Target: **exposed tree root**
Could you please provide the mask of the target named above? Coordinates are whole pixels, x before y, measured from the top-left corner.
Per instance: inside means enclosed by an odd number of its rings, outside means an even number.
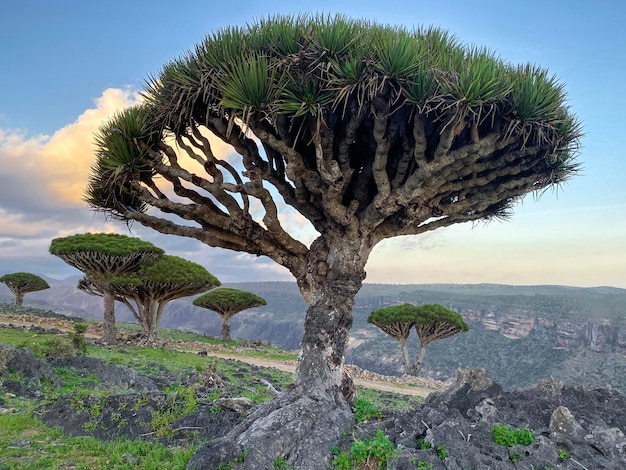
[[[228,434],[203,446],[193,455],[188,464],[188,468],[198,470],[213,469],[231,462],[236,469],[255,470],[273,468],[277,457],[286,458],[289,466],[303,470],[318,470],[330,468],[330,447],[339,443],[342,433],[351,428],[354,423],[354,418],[349,406],[339,391],[313,390],[302,391],[294,388],[280,395],[251,414]]]

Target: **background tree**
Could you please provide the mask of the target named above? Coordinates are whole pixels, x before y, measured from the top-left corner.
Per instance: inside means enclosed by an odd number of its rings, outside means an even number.
[[[163,250],[148,242],[139,239],[117,234],[93,233],[88,233],[53,239],[49,249],[50,253],[59,257],[68,264],[78,269],[86,274],[92,283],[97,283],[103,295],[104,312],[103,319],[103,332],[102,341],[112,345],[116,343],[116,335],[114,294],[110,288],[109,279],[114,276],[136,271],[144,262],[158,258],[163,254]]]
[[[25,294],[31,292],[42,290],[50,288],[49,284],[42,278],[34,274],[23,272],[16,272],[18,273],[7,274],[0,277],[0,282],[4,283],[11,291],[15,296],[15,305],[22,305]]]
[[[376,326],[388,335],[396,339],[400,344],[401,351],[404,369],[406,374],[412,374],[412,368],[407,347],[407,340],[411,330],[415,324],[415,306],[411,304],[400,304],[376,310],[371,312],[366,321]]]
[[[256,413],[249,426],[236,428],[236,441],[248,450],[247,468],[270,468],[276,455],[289,455],[289,466],[328,465],[328,449],[352,423],[352,415],[339,390],[355,295],[361,287],[369,254],[378,242],[398,235],[414,235],[460,223],[509,217],[512,207],[523,195],[561,183],[576,172],[580,131],[576,118],[568,109],[563,85],[539,66],[509,64],[484,48],[465,46],[436,27],[413,31],[340,17],[313,16],[285,17],[276,16],[241,27],[226,28],[211,34],[191,52],[170,62],[146,88],[144,104],[122,112],[101,128],[97,138],[97,159],[93,164],[85,199],[96,210],[167,233],[194,238],[208,245],[269,257],[292,272],[308,307],[294,387]],[[278,209],[307,218],[318,235],[309,247],[287,232]],[[216,140],[231,146],[228,162],[214,154]],[[195,466],[222,441],[215,440],[190,461]],[[264,434],[272,427],[272,441]]]
[[[250,292],[232,288],[219,288],[205,294],[193,300],[193,305],[212,310],[219,314],[222,319],[221,338],[225,341],[231,340],[230,330],[230,320],[236,314],[244,310],[264,305],[267,303],[265,299]]]
[[[423,304],[415,308],[415,329],[420,342],[416,357],[411,369],[411,375],[417,376],[421,370],[426,349],[428,345],[434,341],[447,338],[461,332],[468,331],[469,327],[460,314],[449,309],[439,304]]]
[[[461,315],[439,304],[426,304],[418,306],[406,303],[375,310],[369,314],[367,321],[380,328],[385,333],[399,341],[402,354],[403,363],[406,374],[418,376],[421,370],[427,346],[434,341],[452,336],[463,331],[467,331],[469,327],[463,319]],[[406,344],[412,328],[416,330],[420,343],[416,355],[415,361],[411,363],[409,357],[408,349]]]
[[[198,264],[176,256],[164,255],[154,261],[146,262],[135,272],[119,276],[110,276],[108,284],[116,299],[125,304],[142,327],[143,331],[142,343],[146,345],[156,345],[159,325],[165,306],[173,300],[184,297],[201,293],[220,285],[220,281],[202,266]],[[89,276],[85,276],[79,283],[78,288],[93,295],[103,295],[102,284],[97,282],[93,282]]]

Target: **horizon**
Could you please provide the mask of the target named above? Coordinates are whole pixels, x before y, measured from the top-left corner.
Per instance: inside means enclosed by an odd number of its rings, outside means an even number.
[[[363,286],[369,285],[374,286],[392,286],[396,287],[407,286],[436,286],[465,287],[488,286],[514,288],[543,288],[584,289],[592,290],[599,289],[607,289],[622,290],[626,295],[626,288],[608,285],[579,286],[558,284],[512,284],[485,282],[475,283],[458,283],[452,282],[444,283],[412,283],[390,282],[370,282],[364,281]],[[295,280],[250,280],[248,281],[233,281],[223,282],[222,285],[243,284],[257,284],[270,283],[297,284]],[[79,274],[74,274],[61,278],[56,278],[43,275],[41,276],[44,280],[56,283],[62,283],[82,277],[85,274],[79,271]],[[0,295],[4,289],[9,292],[11,291],[2,283],[0,283]],[[0,269],[0,277],[6,274],[11,274]],[[222,286],[217,286],[216,289]]]
[[[6,7],[0,20],[0,36],[8,46],[3,49],[4,74],[0,74],[0,273],[25,271],[58,280],[81,272],[48,253],[51,239],[85,232],[115,232],[143,238],[170,253],[201,264],[223,282],[295,282],[291,273],[267,258],[213,248],[194,240],[164,235],[136,224],[129,228],[89,209],[81,198],[93,156],[93,137],[99,126],[119,111],[138,102],[143,83],[173,57],[179,57],[213,31],[229,26],[240,25],[275,14],[336,13],[409,28],[431,25],[442,28],[467,45],[484,46],[511,64],[533,63],[546,69],[563,83],[571,110],[580,118],[585,133],[580,154],[581,173],[552,191],[527,196],[515,207],[511,221],[459,225],[417,236],[389,238],[375,247],[369,259],[365,284],[413,285],[429,284],[594,287],[626,288],[626,201],[622,180],[626,172],[626,152],[620,144],[626,100],[618,87],[626,78],[626,61],[621,60],[626,33],[620,22],[626,15],[626,4],[611,1],[598,6],[579,1],[529,2],[495,5],[485,0],[471,3],[452,0],[435,5],[425,1],[390,0],[383,5],[321,0],[312,12],[309,2],[295,0],[288,5],[274,0],[210,6],[198,0],[190,0],[182,11],[158,7],[166,2],[141,0],[130,3],[114,0],[104,5],[88,2],[46,2],[27,0]],[[288,212],[285,222],[293,235],[308,245],[314,237],[309,224]],[[227,155],[227,146],[217,149]]]

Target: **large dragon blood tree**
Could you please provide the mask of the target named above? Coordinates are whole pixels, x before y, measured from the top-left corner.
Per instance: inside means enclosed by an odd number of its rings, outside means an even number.
[[[275,16],[241,27],[224,28],[208,35],[194,50],[166,64],[145,89],[145,103],[119,113],[99,130],[97,154],[85,198],[94,209],[128,222],[137,222],[160,232],[194,238],[209,245],[270,258],[291,271],[307,304],[304,335],[293,388],[253,415],[246,429],[237,428],[236,449],[247,448],[246,468],[269,468],[276,455],[288,456],[289,465],[300,468],[319,468],[328,463],[327,449],[353,421],[339,390],[345,349],[352,320],[353,299],[364,281],[367,258],[378,241],[401,235],[415,235],[459,223],[507,217],[522,196],[560,183],[576,172],[580,130],[577,119],[568,109],[563,85],[540,66],[508,64],[484,48],[465,46],[440,29],[428,28],[414,31],[341,17],[311,16],[289,17]],[[307,219],[318,236],[308,247],[285,229],[285,207]],[[216,153],[217,143],[231,147],[228,159]],[[211,465],[198,452],[191,462],[199,467]]]
[[[163,250],[146,241],[136,238],[118,234],[100,233],[86,233],[56,238],[51,241],[49,252],[86,274],[94,285],[97,285],[103,296],[103,332],[102,341],[108,344],[116,344],[115,305],[115,295],[110,282],[112,277],[136,271],[146,262],[159,258],[163,254]]]
[[[155,260],[142,263],[138,270],[128,273],[109,277],[107,285],[113,293],[116,300],[124,304],[129,310],[142,328],[143,332],[140,344],[148,346],[156,346],[159,326],[165,308],[171,301],[184,297],[200,294],[221,285],[220,281],[202,266],[198,264],[176,256],[164,255]],[[88,275],[79,281],[78,288],[92,295],[103,296],[102,284]]]

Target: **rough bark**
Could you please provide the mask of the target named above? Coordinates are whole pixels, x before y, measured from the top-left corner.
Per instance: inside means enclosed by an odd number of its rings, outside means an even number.
[[[226,341],[230,341],[231,339],[231,331],[230,324],[231,316],[226,315],[222,315],[221,340]]]
[[[23,303],[23,301],[25,293],[22,291],[19,291],[15,292],[15,304],[21,306]]]
[[[423,362],[425,355],[427,345],[420,341],[420,345],[416,354],[416,358],[410,369],[409,375],[418,376],[422,368]]]
[[[409,355],[406,343],[406,338],[399,337],[398,340],[399,340],[402,357],[404,369],[406,374],[411,375],[417,375],[412,373],[412,368],[410,362]]]
[[[115,310],[115,299],[113,294],[106,289],[103,293],[104,314],[103,317],[103,334],[101,340],[103,342],[112,345],[116,344],[116,339]]]
[[[188,468],[211,469],[235,460],[245,448],[246,457],[240,468],[249,469],[273,468],[273,461],[280,456],[287,458],[288,465],[303,470],[329,469],[331,456],[329,449],[340,441],[342,433],[353,425],[353,416],[349,406],[341,392],[342,369],[349,330],[352,324],[352,310],[354,299],[365,277],[364,265],[371,249],[364,239],[345,237],[342,244],[329,245],[322,237],[312,244],[308,275],[298,283],[307,304],[304,336],[293,386],[271,402],[262,406],[240,425],[223,438],[211,442],[197,451],[189,462]]]

